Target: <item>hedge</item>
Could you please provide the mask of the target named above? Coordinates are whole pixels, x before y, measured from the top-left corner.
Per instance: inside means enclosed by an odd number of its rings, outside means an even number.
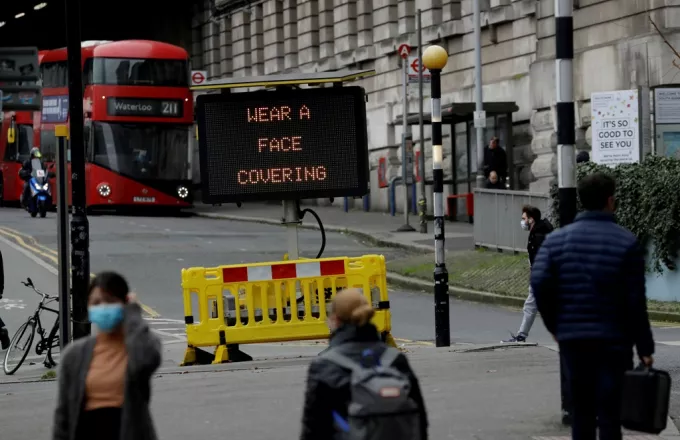
[[[632,231],[647,250],[649,244],[654,244],[648,270],[661,274],[665,267],[674,270],[680,248],[680,159],[655,156],[649,156],[641,163],[620,165],[613,167],[598,165],[591,162],[579,164],[577,170],[577,181],[586,175],[596,172],[606,173],[614,177],[617,183],[616,194],[617,207],[615,215],[618,223]],[[550,189],[552,218],[559,227],[559,202],[557,185],[553,184]],[[583,210],[579,201],[578,211]]]

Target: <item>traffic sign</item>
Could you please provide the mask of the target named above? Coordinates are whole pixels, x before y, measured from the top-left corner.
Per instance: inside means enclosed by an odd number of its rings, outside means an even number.
[[[191,80],[192,78],[192,86],[202,85],[205,81],[207,79],[208,73],[207,71],[202,70],[200,71],[192,71]]]
[[[431,72],[421,64],[417,56],[410,56],[408,60],[408,83],[418,83],[419,79],[419,69],[422,69],[423,73],[423,83],[429,83],[431,79]]]
[[[368,153],[365,90],[359,87],[337,87],[201,95],[197,97],[197,116],[200,166],[203,202],[207,204],[251,201],[292,200],[366,195],[368,188]]]
[[[399,54],[401,58],[406,59],[409,57],[411,51],[411,47],[407,44],[404,43],[399,46],[398,51]]]

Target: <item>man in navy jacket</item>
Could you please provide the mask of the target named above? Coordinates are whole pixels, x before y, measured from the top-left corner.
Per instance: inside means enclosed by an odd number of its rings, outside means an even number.
[[[636,238],[631,232],[615,223],[615,181],[605,174],[597,173],[584,177],[578,184],[578,194],[585,211],[577,216],[573,223],[549,235],[540,249],[531,272],[531,281],[538,307],[546,327],[557,341],[564,358],[573,405],[572,438],[576,440],[594,440],[599,427],[600,440],[622,440],[620,421],[621,390],[625,370],[632,368],[633,345],[641,361],[650,367],[653,363],[654,343],[647,312],[645,288],[645,264],[642,250]]]

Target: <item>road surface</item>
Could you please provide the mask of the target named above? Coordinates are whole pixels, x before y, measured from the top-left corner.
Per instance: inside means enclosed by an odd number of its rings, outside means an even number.
[[[196,217],[168,218],[108,216],[91,216],[91,237],[92,271],[115,270],[125,274],[147,307],[150,323],[167,344],[181,344],[184,339],[182,298],[180,288],[180,269],[195,266],[213,266],[246,262],[279,260],[286,251],[285,229],[274,226],[206,219]],[[0,310],[11,331],[21,324],[35,307],[40,297],[21,285],[20,281],[30,275],[38,288],[56,293],[56,220],[52,212],[47,219],[34,219],[18,209],[0,209],[0,249],[5,257],[6,284],[5,299],[0,305]],[[505,338],[520,325],[521,315],[519,311],[488,305],[469,303],[453,300],[451,304],[450,320],[452,343],[496,343]],[[433,297],[427,293],[390,289],[394,336],[403,341],[417,341],[430,345],[434,339]],[[661,326],[654,329],[657,342],[657,367],[671,371],[674,377],[680,376],[680,326]],[[389,260],[404,252],[396,249],[369,248],[353,237],[329,232],[325,256],[357,256],[371,253],[384,254]],[[314,257],[320,244],[319,231],[300,230],[300,247],[304,256]],[[531,341],[544,345],[555,345],[538,318],[530,337]],[[673,392],[672,415],[680,415],[680,393]]]

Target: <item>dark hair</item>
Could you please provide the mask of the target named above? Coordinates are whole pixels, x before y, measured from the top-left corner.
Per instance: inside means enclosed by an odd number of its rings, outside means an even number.
[[[590,161],[590,156],[588,152],[586,151],[582,151],[578,153],[576,157],[576,163],[585,163]]]
[[[586,176],[579,181],[578,186],[578,195],[583,208],[588,211],[602,211],[607,205],[609,198],[615,195],[616,184],[614,179],[608,175],[598,172]]]
[[[94,289],[98,287],[105,292],[125,302],[129,291],[129,286],[126,280],[120,274],[113,272],[101,272],[90,283],[88,291],[88,297]]]
[[[529,217],[535,220],[536,221],[540,221],[541,219],[541,211],[537,208],[533,206],[529,205],[524,205],[522,208],[522,213],[524,213]]]

